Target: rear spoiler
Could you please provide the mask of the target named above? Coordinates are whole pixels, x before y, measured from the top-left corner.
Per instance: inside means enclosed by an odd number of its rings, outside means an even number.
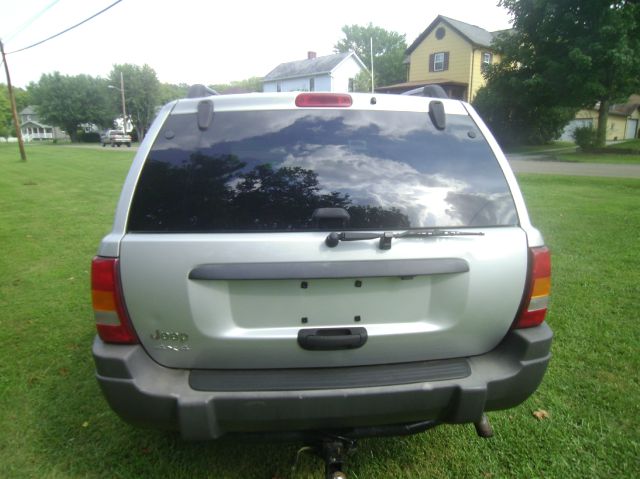
[[[428,97],[445,99],[449,98],[447,94],[440,84],[431,84],[404,92],[401,94],[404,95],[423,96]]]
[[[186,98],[197,98],[206,97],[214,95],[220,95],[217,91],[206,86],[201,84],[194,84],[188,90]]]

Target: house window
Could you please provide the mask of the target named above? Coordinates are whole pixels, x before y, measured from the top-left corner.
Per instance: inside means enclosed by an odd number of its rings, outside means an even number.
[[[434,55],[433,70],[436,71],[443,71],[444,69],[444,52],[439,52],[441,53],[437,53]]]
[[[354,78],[349,78],[348,81],[348,91],[350,92],[354,92],[355,90]]]
[[[310,78],[309,83],[309,91],[313,92],[314,90],[315,92],[315,78]]]
[[[482,73],[486,73],[486,72],[488,68],[492,63],[492,56],[493,56],[491,52],[483,52],[482,55],[481,69]]]
[[[276,86],[277,88],[277,92],[281,92],[282,91],[281,86],[281,82],[277,82]]]
[[[439,52],[430,55],[429,64],[429,72],[435,72],[444,71],[448,70],[449,62],[449,52]]]

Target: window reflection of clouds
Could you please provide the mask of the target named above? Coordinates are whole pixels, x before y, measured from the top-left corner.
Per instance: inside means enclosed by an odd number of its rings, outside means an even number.
[[[313,152],[300,156],[288,155],[281,166],[298,166],[315,171],[318,175],[321,192],[327,194],[334,190],[349,194],[353,204],[363,206],[375,206],[387,209],[396,208],[402,211],[408,216],[413,227],[461,224],[456,218],[448,213],[453,206],[447,199],[450,193],[460,193],[471,186],[464,182],[438,174],[426,174],[420,172],[410,165],[396,161],[362,154],[352,154],[347,147],[332,145],[325,146],[318,149],[316,145],[310,145]]]
[[[159,160],[178,168],[189,168],[188,152],[198,151],[211,160],[231,155],[244,164],[225,184],[235,192],[244,174],[265,163],[276,169],[284,167],[299,167],[316,173],[320,195],[335,192],[349,195],[350,203],[355,206],[376,207],[386,210],[398,210],[409,218],[412,227],[442,226],[479,226],[517,223],[515,207],[502,172],[490,149],[469,116],[448,114],[446,131],[437,131],[431,123],[427,113],[353,110],[295,110],[291,111],[215,112],[213,127],[202,133],[197,128],[194,115],[175,115],[169,119],[152,151],[167,152]],[[469,137],[469,131],[476,131],[475,138]],[[166,130],[171,130],[172,135],[164,136]]]

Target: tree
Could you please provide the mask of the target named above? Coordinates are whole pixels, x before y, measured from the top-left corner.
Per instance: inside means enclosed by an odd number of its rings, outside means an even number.
[[[374,81],[376,85],[388,85],[406,81],[406,68],[403,63],[407,47],[405,35],[383,29],[369,23],[366,27],[355,25],[346,25],[341,28],[345,36],[334,45],[334,50],[338,53],[355,52],[369,70],[371,67],[371,39],[373,43],[374,69]]]
[[[178,84],[160,83],[159,88],[159,105],[163,105],[171,101],[182,98],[185,98],[187,93],[189,89],[189,85],[184,83]]]
[[[160,83],[154,70],[147,64],[141,66],[129,64],[116,65],[109,74],[109,84],[120,89],[120,73],[123,73],[126,108],[128,114],[138,133],[138,138],[142,140],[155,115],[160,102]],[[112,93],[112,105],[121,111],[121,95],[117,94]]]
[[[61,75],[58,71],[51,74],[43,74],[37,83],[31,83],[28,88],[28,92],[42,120],[46,123],[62,127],[69,135],[72,141],[77,141],[77,127],[83,123],[93,123],[100,126],[109,125],[113,116],[113,112],[109,104],[107,84],[104,79],[83,75],[71,76]]]
[[[254,92],[262,92],[262,77],[252,77],[244,80],[232,81],[227,84],[217,84],[211,85],[211,88],[222,94]]]
[[[0,137],[7,138],[10,136],[15,135],[15,129],[12,116],[10,103],[8,93],[7,84],[0,84]],[[16,102],[17,111],[19,112],[30,104],[29,95],[26,90],[14,86],[13,91]]]
[[[497,64],[486,66],[483,74],[488,82],[476,93],[473,104],[490,128],[501,145],[536,144],[543,144],[559,137],[564,127],[575,115],[578,108],[561,106],[549,95],[548,86],[541,78],[519,64],[507,61],[503,61]]]
[[[5,85],[0,84],[0,88],[4,88],[0,93],[0,137],[7,138],[10,136],[10,127],[12,119],[10,103],[7,97],[6,89]]]
[[[354,79],[353,88],[353,92],[371,92],[372,85],[370,72],[367,70],[363,70],[356,75]]]
[[[609,107],[613,102],[625,100],[640,87],[640,4],[633,0],[523,0],[501,0],[500,4],[508,9],[513,16],[513,33],[498,40],[496,44],[503,56],[502,62],[534,84],[543,104],[577,108],[592,107],[599,101],[598,145],[604,146]]]
[[[26,107],[30,105],[31,102],[30,95],[27,90],[19,87],[13,86],[13,91],[16,103],[16,107],[18,112],[19,112]],[[7,90],[6,85],[0,85],[4,92],[8,95],[8,91]]]
[[[521,71],[502,68],[498,65],[489,69],[486,73],[488,80],[486,85],[479,90],[473,100],[473,104],[498,140],[501,145],[538,144],[543,144],[559,137],[563,128],[575,115],[577,109],[551,105],[541,101],[540,87],[534,79],[527,78],[525,72]]]

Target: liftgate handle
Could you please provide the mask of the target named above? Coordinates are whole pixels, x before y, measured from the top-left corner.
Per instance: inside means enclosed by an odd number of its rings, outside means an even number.
[[[364,345],[368,339],[366,328],[360,327],[354,328],[332,328],[310,329],[301,329],[298,333],[298,343],[303,349],[310,350],[334,350],[355,349]]]

